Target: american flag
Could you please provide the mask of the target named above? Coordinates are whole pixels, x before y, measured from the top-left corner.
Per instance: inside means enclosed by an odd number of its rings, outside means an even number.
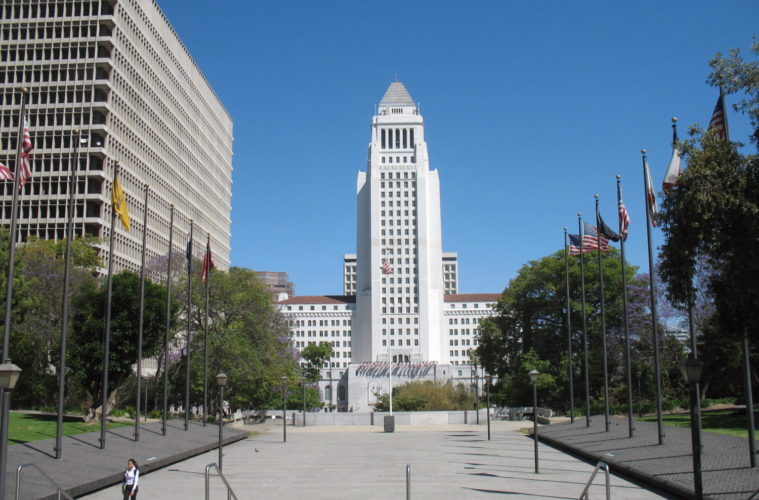
[[[210,247],[210,240],[207,244],[206,254],[204,258],[202,271],[201,278],[201,282],[205,283],[211,270],[215,268],[215,265],[212,257],[212,253]]]
[[[382,266],[381,264],[381,269],[383,274],[393,274],[393,269],[392,267],[386,259],[383,259]]]
[[[583,249],[597,250],[600,238],[600,250],[605,252],[609,250],[608,239],[605,235],[601,234],[599,239],[599,234],[596,227],[586,222],[583,222]]]
[[[572,234],[568,234],[569,242],[569,255],[578,255],[582,253],[588,253],[592,250],[586,246],[582,245],[582,239],[580,235]]]
[[[33,149],[27,117],[25,115],[24,117],[22,150],[21,155],[21,160],[19,164],[19,169],[20,173],[18,181],[19,187],[23,187],[27,181],[31,176],[30,156]]]
[[[727,140],[726,114],[724,107],[724,99],[722,94],[720,94],[712,115],[707,132],[708,133],[713,133],[719,140]]]
[[[13,174],[11,170],[6,166],[4,164],[0,163],[0,179],[4,180],[8,180],[12,181],[13,179]]]
[[[627,241],[626,240],[628,232],[628,228],[630,223],[630,216],[621,198],[619,201],[619,210],[620,232],[620,236],[623,241]]]

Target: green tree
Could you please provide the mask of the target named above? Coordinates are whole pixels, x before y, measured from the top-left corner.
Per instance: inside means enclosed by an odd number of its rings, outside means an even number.
[[[298,356],[290,341],[288,325],[274,307],[268,286],[259,279],[254,271],[233,266],[228,272],[213,270],[210,276],[208,349],[209,353],[209,403],[213,409],[218,399],[218,389],[213,379],[218,372],[225,372],[229,378],[225,390],[225,397],[233,408],[258,408],[273,407],[271,402],[277,400],[281,403],[281,376],[294,377]],[[194,265],[192,309],[191,404],[202,404],[205,324],[205,285],[200,283],[201,264]],[[172,401],[181,405],[185,392],[185,357],[170,367]],[[182,314],[186,314],[186,276],[176,289],[176,298],[182,302]],[[178,329],[182,335],[186,328],[181,324]]]
[[[74,299],[69,364],[78,382],[91,398],[91,407],[100,405],[103,345],[107,289],[105,283],[99,286],[88,283]],[[126,271],[113,276],[111,327],[109,366],[109,410],[116,398],[120,387],[133,374],[132,365],[137,361],[140,291],[140,279],[137,274]],[[143,343],[143,354],[145,358],[156,355],[161,349],[166,320],[166,289],[146,279],[145,288]],[[172,312],[172,324],[176,322],[176,304]]]
[[[719,52],[709,61],[712,71],[707,80],[710,85],[721,88],[728,94],[743,94],[746,95],[733,105],[734,109],[747,114],[754,129],[751,139],[759,148],[759,61],[745,61],[738,48],[734,48],[729,50],[729,56],[725,57]],[[759,41],[755,36],[752,42],[751,51],[755,56],[759,55]]]
[[[472,409],[475,402],[474,394],[463,384],[453,385],[449,383],[445,383],[426,381],[417,381],[398,386],[393,388],[393,409],[399,411],[436,411]],[[389,394],[377,395],[377,401],[375,405],[375,411],[389,411]]]
[[[23,369],[23,375],[20,379],[14,397],[14,405],[22,407],[44,407],[54,404],[57,392],[56,370],[59,362],[63,290],[64,260],[66,242],[33,238],[18,248],[19,263],[15,271],[24,284],[26,315],[12,326],[11,351],[15,363]],[[100,261],[92,238],[72,240],[72,262],[70,278],[70,297],[85,283],[94,283],[93,271]]]
[[[558,409],[568,409],[568,357],[565,324],[565,263],[563,250],[524,265],[505,290],[496,307],[494,316],[482,323],[477,352],[482,365],[488,373],[497,374],[500,381],[494,389],[493,399],[501,404],[519,405],[531,403],[527,373],[532,367],[541,371],[542,403]],[[613,248],[602,256],[602,266],[604,274],[608,356],[611,396],[615,397],[615,388],[624,385],[624,340],[622,324],[622,281],[621,264],[618,251]],[[588,333],[591,401],[603,397],[603,357],[597,256],[593,253],[585,255],[586,309]],[[571,257],[569,263],[575,395],[581,398],[582,340],[581,273],[579,257]],[[651,334],[650,311],[647,304],[647,294],[630,295],[630,333],[637,351],[647,352]],[[674,392],[680,387],[669,373],[676,373],[676,360],[681,355],[678,346],[669,339],[665,339],[667,346],[667,380],[672,380]],[[636,267],[627,265],[628,289],[635,284],[641,290],[648,277],[634,275]]]
[[[321,377],[321,369],[325,363],[329,361],[333,353],[333,347],[328,343],[322,342],[318,344],[312,342],[300,351],[300,356],[307,361],[304,371],[304,375],[307,380],[312,383],[318,382]]]
[[[696,289],[694,277],[702,262],[709,264],[704,282],[708,296],[714,304],[715,315],[699,340],[705,364],[706,387],[726,388],[732,385],[714,378],[727,377],[740,379],[741,357],[734,356],[736,344],[746,334],[754,348],[752,356],[757,363],[756,347],[759,342],[759,318],[755,315],[759,304],[759,234],[759,158],[753,155],[743,156],[738,150],[739,144],[721,140],[694,127],[693,138],[682,145],[689,164],[672,191],[664,197],[660,218],[665,240],[660,253],[662,275],[666,284],[669,298],[680,307],[687,308],[688,298],[704,291]],[[722,364],[727,361],[727,372]]]

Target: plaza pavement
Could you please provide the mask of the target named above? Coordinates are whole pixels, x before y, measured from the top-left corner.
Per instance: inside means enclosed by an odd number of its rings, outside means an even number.
[[[516,498],[578,498],[594,466],[544,444],[539,444],[540,474],[534,474],[533,440],[518,429],[531,426],[529,422],[492,422],[492,441],[487,440],[486,425],[396,426],[396,433],[384,433],[381,426],[351,426],[287,427],[287,442],[283,444],[281,422],[243,427],[260,433],[224,448],[224,473],[240,500],[253,499],[278,500],[299,499],[400,499],[406,496],[406,464],[411,464],[411,499],[444,499]],[[204,471],[207,464],[217,461],[218,451],[212,451],[147,474],[141,478],[139,499],[202,499],[204,492]],[[664,497],[612,475],[612,498],[617,499],[647,499]],[[120,499],[119,486],[114,486],[84,497],[89,500]],[[224,499],[226,494],[220,478],[211,476],[211,499]],[[605,494],[603,474],[599,474],[590,491],[591,498],[603,498]]]
[[[664,425],[664,444],[658,445],[658,430],[656,422],[635,421],[633,438],[629,438],[629,426],[627,418],[611,417],[609,432],[605,430],[603,415],[592,416],[589,428],[583,418],[577,418],[575,422],[548,426],[539,430],[541,440],[595,462],[601,460],[609,464],[611,468],[680,496],[692,497],[694,490],[691,435],[690,429]],[[748,439],[711,432],[702,432],[702,480],[704,497],[724,500],[746,500],[754,493],[759,497],[759,468],[750,468]]]
[[[191,422],[188,431],[184,431],[183,420],[168,420],[167,425],[167,436],[162,435],[160,421],[141,424],[140,441],[135,443],[133,436],[134,426],[127,426],[108,430],[106,434],[106,445],[104,450],[99,449],[100,431],[62,437],[62,459],[55,459],[55,438],[8,446],[8,462],[5,499],[15,498],[16,470],[20,464],[34,463],[65,488],[70,495],[77,496],[94,491],[120,481],[128,458],[134,458],[144,471],[155,470],[218,447],[218,426],[209,424],[205,427],[196,422]],[[36,499],[50,497],[56,491],[34,468],[25,468],[22,473],[22,486],[20,499]],[[230,443],[247,437],[248,431],[226,427],[223,440]],[[150,495],[146,498],[160,499],[163,495]]]

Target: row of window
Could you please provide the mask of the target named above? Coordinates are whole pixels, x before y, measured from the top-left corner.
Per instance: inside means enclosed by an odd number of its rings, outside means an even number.
[[[324,330],[316,331],[317,330],[296,331],[291,332],[293,336],[298,337],[341,337],[341,331],[333,330],[328,331]],[[351,330],[342,331],[342,337],[351,337]]]
[[[402,156],[396,156],[395,159],[397,164],[404,163],[409,163],[409,158],[411,163],[415,163],[415,156],[411,156],[409,157],[405,156],[401,157]],[[381,156],[381,163],[386,163],[393,164],[393,156]],[[401,160],[402,157],[402,162]]]
[[[307,310],[311,310],[312,311],[316,310],[316,306],[311,304]],[[299,305],[298,307],[297,305],[297,310],[301,311],[305,310],[303,305]],[[335,310],[335,311],[339,310],[339,306],[337,305],[333,305],[331,310]],[[320,309],[320,310],[324,311],[328,310],[326,305],[322,305]],[[293,306],[288,305],[287,308],[288,311],[293,310],[292,308]]]
[[[397,340],[397,345],[399,346],[403,346],[404,342],[402,338]],[[389,344],[390,346],[394,346],[396,345],[396,341],[394,339],[390,339],[390,343]],[[405,345],[407,346],[411,346],[411,339],[406,339],[405,341]],[[414,346],[418,346],[420,344],[419,343],[418,339],[414,339]],[[383,338],[382,343],[383,346],[387,346],[387,340]]]
[[[480,324],[481,318],[474,317],[476,318],[449,318],[449,325],[468,324]]]
[[[341,326],[341,320],[342,322],[342,326],[351,326],[351,319],[338,320],[340,319],[324,320],[313,320],[289,320],[289,326],[293,327],[314,326]]]
[[[461,339],[461,345],[464,346],[473,345],[477,347],[478,343],[477,339]],[[459,340],[457,339],[453,339],[449,340],[449,345],[452,346],[458,346],[459,344]]]
[[[396,334],[396,329],[392,328],[390,329],[389,330],[389,335],[392,336]],[[404,333],[404,329],[400,327],[397,331],[398,335],[403,335]],[[410,328],[406,328],[408,329],[405,329],[405,334],[407,335],[411,335],[412,333]],[[415,335],[419,335],[418,327],[413,329],[413,334]],[[382,329],[382,335],[387,335],[388,333],[388,329]]]
[[[90,2],[74,1],[59,2],[54,1],[36,2],[30,2],[26,0],[14,2],[7,2],[2,10],[4,19],[20,19],[52,17],[70,17],[102,15],[109,15],[113,14],[112,6],[107,2],[94,1]]]
[[[403,171],[405,172],[381,172],[380,179],[416,179],[416,173],[414,172]]]
[[[2,32],[3,36],[3,40],[48,39],[58,41],[72,37],[77,38],[97,37],[99,34],[103,36],[109,36],[111,32],[110,28],[105,24],[101,24],[91,21],[81,21],[80,23],[71,25],[60,25],[60,23],[47,23],[42,22],[32,23],[13,24],[4,26]]]
[[[380,132],[381,138],[381,145],[382,149],[406,149],[413,148],[415,143],[414,136],[414,129],[383,128]]]

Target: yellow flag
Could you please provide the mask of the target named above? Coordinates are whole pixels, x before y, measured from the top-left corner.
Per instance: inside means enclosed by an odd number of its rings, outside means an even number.
[[[113,209],[118,216],[126,231],[129,231],[130,227],[130,219],[127,208],[126,199],[120,184],[118,177],[114,179],[112,194],[112,203]]]

